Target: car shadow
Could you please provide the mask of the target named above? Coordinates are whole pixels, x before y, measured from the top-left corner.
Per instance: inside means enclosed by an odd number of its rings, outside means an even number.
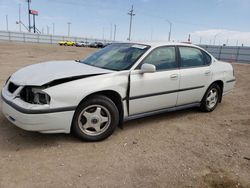
[[[157,122],[177,120],[178,118],[189,115],[190,114],[199,113],[203,113],[196,107],[188,109],[187,109],[170,112],[163,113],[155,115],[142,118],[129,121],[124,123],[123,127],[122,125],[122,130],[137,129],[141,127],[150,126],[155,123]]]
[[[61,147],[61,145],[70,144],[81,144],[83,143],[87,144],[91,144],[91,142],[85,142],[76,137],[72,134],[44,134],[33,132],[26,131],[16,127],[9,122],[1,113],[0,116],[0,150],[12,151],[27,150],[39,148]],[[119,136],[119,134],[123,134],[122,132],[135,129],[139,129],[146,126],[153,126],[154,123],[164,121],[170,121],[175,120],[185,115],[196,113],[201,113],[195,108],[183,110],[178,111],[165,113],[151,116],[126,122],[124,124],[122,129],[117,128],[112,138],[103,141],[112,142],[113,138]]]

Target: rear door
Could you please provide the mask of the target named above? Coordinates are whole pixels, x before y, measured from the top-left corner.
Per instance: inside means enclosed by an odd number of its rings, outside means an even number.
[[[177,105],[181,105],[193,103],[201,101],[205,92],[211,81],[212,75],[210,68],[211,58],[206,52],[194,47],[181,46],[177,49],[179,49],[180,74],[180,89],[178,94],[178,98]]]
[[[179,87],[179,79],[180,75],[178,67],[176,52],[175,46],[167,46],[154,49],[143,61],[138,68],[139,69],[143,63],[152,64],[156,66],[156,72],[152,73],[146,73],[142,74],[137,70],[131,71],[130,82],[129,115],[139,114],[144,112],[148,112],[175,106],[177,101],[177,95]]]

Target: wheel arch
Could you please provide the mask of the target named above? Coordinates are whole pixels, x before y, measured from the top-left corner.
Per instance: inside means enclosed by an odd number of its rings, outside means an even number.
[[[217,80],[213,82],[212,82],[208,88],[210,88],[210,86],[213,86],[211,85],[216,84],[220,87],[221,91],[219,99],[220,104],[222,100],[223,91],[224,87],[224,82],[221,80]]]
[[[124,115],[124,110],[123,106],[122,99],[121,95],[117,92],[113,90],[101,90],[103,91],[98,91],[90,94],[84,97],[80,102],[77,107],[77,109],[79,105],[86,100],[91,97],[95,95],[102,95],[107,97],[113,101],[118,109],[119,115],[119,127],[122,127]]]

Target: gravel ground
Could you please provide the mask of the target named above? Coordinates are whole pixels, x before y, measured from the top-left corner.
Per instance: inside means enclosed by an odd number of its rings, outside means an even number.
[[[60,134],[48,135],[23,131],[9,123],[0,112],[0,187],[61,187],[167,187],[189,187],[242,188],[250,187],[250,65],[234,64],[237,81],[235,90],[223,98],[223,101],[213,113],[202,113],[195,109],[180,111],[133,121],[126,123],[123,130],[119,129],[107,140],[96,143],[85,143],[69,135]],[[56,45],[9,43],[2,43],[0,45],[0,86],[2,87],[9,75],[18,69],[27,65],[49,60],[72,59],[79,59],[90,53],[94,49],[70,47],[61,47]]]

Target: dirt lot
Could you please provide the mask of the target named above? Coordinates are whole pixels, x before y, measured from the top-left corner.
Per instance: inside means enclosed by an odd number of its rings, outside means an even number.
[[[92,187],[196,187],[235,188],[250,187],[250,65],[234,64],[237,80],[237,86],[232,93],[224,97],[223,101],[213,113],[202,113],[195,109],[180,111],[138,120],[126,123],[123,130],[117,129],[113,136],[103,142],[95,143],[85,143],[69,135],[60,134],[54,135],[46,135],[23,131],[10,124],[0,112],[0,187]],[[2,87],[7,77],[21,67],[47,60],[72,59],[78,59],[90,53],[92,49],[69,47],[63,47],[52,45],[0,43],[0,86]]]

